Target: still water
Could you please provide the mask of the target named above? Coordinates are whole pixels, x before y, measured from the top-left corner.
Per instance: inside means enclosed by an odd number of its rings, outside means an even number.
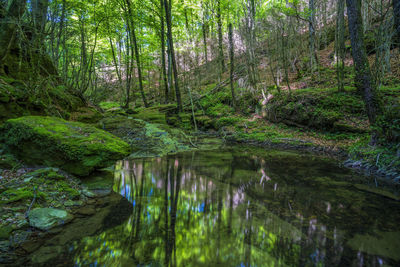
[[[349,170],[340,168],[335,160],[291,152],[273,151],[243,147],[235,147],[218,151],[190,152],[164,157],[121,161],[116,164],[113,190],[129,201],[133,208],[120,225],[105,228],[97,233],[70,244],[68,256],[75,266],[400,266],[400,206],[398,201],[378,193],[367,192],[376,186],[377,181],[356,174]]]

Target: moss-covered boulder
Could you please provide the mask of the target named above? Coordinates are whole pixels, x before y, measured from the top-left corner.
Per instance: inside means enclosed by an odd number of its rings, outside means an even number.
[[[130,154],[130,146],[119,138],[109,133],[83,123],[66,121],[62,119],[51,117],[31,116],[27,116],[8,120],[3,126],[0,136],[0,140],[6,143],[17,158],[21,159],[28,164],[59,167],[70,173],[81,176],[87,175],[94,170],[108,166]]]
[[[119,115],[109,116],[99,122],[99,127],[118,136],[131,145],[133,152],[130,157],[145,157],[162,156],[170,153],[174,153],[181,151],[188,150],[188,147],[177,140],[172,133],[173,131],[167,125],[146,123],[145,121]]]

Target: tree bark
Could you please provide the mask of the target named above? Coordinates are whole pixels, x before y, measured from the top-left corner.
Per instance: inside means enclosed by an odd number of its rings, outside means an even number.
[[[60,59],[59,49],[63,32],[64,32],[64,28],[66,8],[66,0],[63,0],[61,17],[60,19],[60,23],[57,40],[55,55],[55,63],[56,67],[58,67],[59,57]]]
[[[221,1],[219,0],[217,0],[217,19],[218,37],[218,43],[219,57],[219,61],[221,68],[221,77],[225,70],[225,66],[223,48],[222,24],[221,13]]]
[[[203,42],[204,51],[205,63],[209,62],[208,61],[207,44],[207,27],[204,21],[203,22],[202,26]]]
[[[352,47],[352,54],[356,73],[355,80],[356,87],[363,95],[364,100],[369,121],[371,125],[375,125],[377,116],[381,113],[381,109],[378,96],[372,76],[366,52],[364,40],[363,26],[361,12],[361,0],[346,0],[349,25],[350,38]],[[376,133],[374,135],[373,139],[376,139]]]
[[[142,98],[143,103],[145,107],[149,107],[148,106],[144,92],[143,83],[142,71],[141,67],[139,50],[138,48],[136,35],[135,31],[135,27],[133,19],[133,17],[130,0],[126,0],[128,13],[129,14],[130,24],[131,24],[130,29],[131,34],[132,44],[134,47],[135,57],[137,65],[139,84],[139,88]]]
[[[338,90],[340,91],[344,91],[344,72],[345,50],[345,39],[344,35],[345,27],[344,13],[345,5],[345,0],[338,0],[337,3],[337,21],[336,34],[337,32],[336,40],[336,44],[337,70]]]
[[[166,16],[167,28],[167,34],[171,59],[172,66],[173,70],[174,78],[175,91],[178,111],[183,111],[182,107],[181,94],[179,88],[179,83],[178,79],[177,66],[175,56],[173,41],[172,33],[171,12],[171,0],[170,0],[168,4],[168,0],[164,0],[164,4]]]
[[[33,47],[35,51],[39,53],[43,53],[42,49],[45,47],[41,44],[43,44],[45,36],[45,29],[47,18],[47,11],[49,4],[49,0],[33,0],[32,3],[32,11],[34,28],[33,31]]]
[[[165,91],[165,103],[168,103],[169,99],[169,89],[167,75],[166,70],[165,51],[165,32],[164,17],[163,0],[160,0],[160,21],[161,27],[160,31],[161,49],[161,56],[162,70],[162,74]]]
[[[309,10],[310,14],[309,19],[309,39],[310,59],[310,68],[311,74],[313,77],[314,69],[315,49],[315,5],[314,0],[309,0]]]
[[[233,76],[234,72],[234,51],[233,34],[232,25],[231,22],[228,26],[229,42],[230,48],[229,46],[230,52],[230,83],[232,98],[232,105],[236,110],[236,102],[234,88]]]
[[[4,68],[3,67],[4,61],[7,54],[10,48],[13,44],[16,32],[17,26],[21,17],[25,13],[26,0],[12,0],[8,8],[5,5],[3,10],[3,16],[0,20],[0,69]]]
[[[393,12],[394,22],[395,32],[395,36],[394,40],[397,46],[400,47],[400,0],[393,0]]]

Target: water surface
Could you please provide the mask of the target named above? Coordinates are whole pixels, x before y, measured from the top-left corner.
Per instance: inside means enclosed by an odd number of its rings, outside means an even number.
[[[366,178],[342,168],[332,159],[322,158],[307,154],[273,151],[243,147],[236,147],[219,151],[189,152],[161,158],[151,158],[117,162],[113,190],[128,200],[133,206],[132,212],[121,225],[106,228],[97,234],[69,244],[68,258],[77,266],[300,266],[395,266],[400,264],[400,207],[399,202],[379,194],[368,192],[368,187],[353,185],[365,183],[375,186],[375,180]]]

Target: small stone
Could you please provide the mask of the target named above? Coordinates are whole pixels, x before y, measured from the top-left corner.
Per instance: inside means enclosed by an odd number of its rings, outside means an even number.
[[[64,202],[64,206],[67,207],[79,206],[83,205],[83,201],[76,201],[68,200]]]
[[[66,223],[72,220],[72,215],[70,215],[67,211],[59,209],[49,208],[39,208],[32,210],[29,214],[29,221],[31,226],[42,230],[48,230],[58,225],[61,225]]]

